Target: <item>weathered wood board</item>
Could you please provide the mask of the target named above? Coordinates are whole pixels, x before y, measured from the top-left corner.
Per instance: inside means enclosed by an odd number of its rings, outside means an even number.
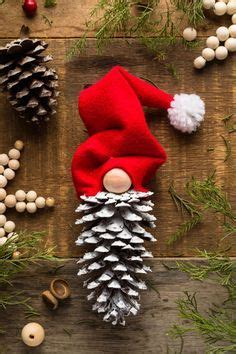
[[[115,354],[126,354],[131,353],[144,354],[168,354],[180,353],[180,339],[175,340],[168,334],[172,325],[184,323],[178,316],[176,305],[176,300],[183,297],[183,291],[196,292],[196,296],[203,312],[213,303],[220,305],[226,297],[226,290],[212,281],[206,281],[203,286],[199,282],[189,280],[187,275],[176,270],[168,270],[166,266],[175,266],[174,260],[161,261],[156,259],[150,262],[154,272],[148,276],[151,289],[142,293],[140,314],[135,317],[128,317],[126,327],[114,327],[110,324],[103,322],[96,313],[92,312],[91,307],[86,298],[87,291],[83,288],[80,280],[76,277],[77,267],[75,260],[66,262],[64,267],[57,271],[57,275],[68,280],[72,290],[72,295],[70,300],[59,307],[55,312],[51,312],[42,301],[40,296],[41,292],[48,288],[50,282],[55,276],[55,267],[45,264],[40,267],[33,267],[14,282],[18,290],[25,290],[25,295],[32,298],[31,304],[41,313],[40,317],[34,317],[30,319],[25,319],[23,309],[12,307],[0,316],[0,326],[6,328],[6,334],[0,337],[0,354],[6,354],[10,353],[15,354],[37,353],[44,354],[92,354],[100,354],[104,353]],[[38,348],[30,350],[21,342],[20,333],[22,326],[30,321],[36,321],[44,326],[46,333],[45,342]],[[201,338],[190,332],[185,338],[182,354],[205,354],[205,346]]]
[[[158,218],[155,234],[159,241],[151,247],[155,256],[194,256],[194,248],[218,249],[222,232],[215,222],[215,215],[209,217],[187,237],[172,247],[167,246],[167,240],[182,221],[181,216],[177,211],[168,193],[169,184],[174,181],[177,190],[181,193],[185,182],[192,177],[204,178],[216,170],[217,179],[227,192],[233,205],[236,203],[235,180],[235,153],[236,134],[227,134],[222,118],[235,110],[236,105],[234,82],[236,73],[235,56],[231,56],[224,64],[213,63],[203,72],[195,72],[192,67],[192,59],[196,53],[179,48],[173,49],[170,59],[178,72],[179,80],[175,79],[168,70],[150,57],[141,44],[131,39],[129,45],[121,39],[116,39],[104,54],[98,55],[95,48],[95,41],[91,39],[87,53],[68,62],[65,61],[65,55],[72,42],[71,40],[49,40],[49,50],[55,58],[54,64],[59,73],[61,94],[59,99],[58,114],[48,125],[47,129],[42,131],[28,127],[14,115],[6,100],[5,96],[1,94],[0,105],[1,119],[0,123],[1,137],[0,148],[2,152],[7,151],[17,138],[25,140],[25,148],[21,160],[21,167],[14,181],[9,185],[9,191],[14,191],[18,188],[35,189],[40,193],[55,196],[57,203],[54,211],[44,211],[31,216],[13,214],[19,229],[46,230],[49,235],[48,240],[56,244],[58,254],[64,257],[77,255],[80,251],[74,244],[75,239],[79,232],[79,228],[73,226],[76,216],[74,210],[78,203],[72,185],[70,169],[71,159],[76,148],[87,137],[78,114],[77,103],[78,94],[86,83],[94,83],[115,65],[122,65],[136,75],[151,79],[161,87],[173,94],[180,92],[197,93],[203,98],[206,104],[206,118],[201,128],[196,134],[186,135],[179,133],[168,124],[166,112],[147,109],[147,120],[154,135],[162,144],[168,153],[168,161],[158,172],[151,185],[155,193],[153,199],[156,205],[154,212]],[[226,151],[221,135],[231,140],[232,154],[228,161],[224,162]],[[229,241],[232,245],[231,255],[236,255],[235,241],[232,237]],[[207,151],[212,147],[214,151]]]

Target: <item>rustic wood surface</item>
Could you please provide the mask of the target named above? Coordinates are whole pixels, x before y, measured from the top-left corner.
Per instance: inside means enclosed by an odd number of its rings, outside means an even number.
[[[28,353],[49,354],[77,354],[100,354],[105,353],[114,354],[129,353],[148,354],[174,354],[181,353],[181,344],[179,339],[173,339],[169,334],[172,324],[187,324],[177,317],[176,300],[183,297],[183,291],[196,292],[196,297],[201,305],[199,310],[204,312],[212,302],[219,306],[226,297],[226,290],[212,281],[205,282],[203,287],[199,282],[189,280],[187,275],[176,270],[169,270],[165,267],[175,267],[175,263],[172,259],[163,261],[157,260],[149,262],[153,269],[153,273],[149,275],[149,290],[142,293],[140,314],[134,317],[127,317],[127,327],[114,327],[110,324],[103,322],[91,309],[91,305],[87,301],[86,297],[87,291],[82,288],[82,284],[76,277],[77,266],[74,259],[66,263],[64,267],[58,270],[57,275],[65,278],[71,286],[72,292],[71,299],[62,305],[54,312],[50,311],[42,301],[40,296],[41,292],[48,288],[50,282],[55,276],[55,267],[45,264],[40,267],[33,267],[14,283],[18,289],[25,291],[25,295],[31,297],[31,304],[39,310],[41,316],[26,319],[22,309],[17,311],[17,321],[15,307],[10,308],[0,319],[0,326],[4,327],[7,331],[5,335],[0,336],[0,354],[24,354]],[[29,350],[22,342],[20,336],[20,329],[29,321],[35,321],[43,325],[46,331],[46,340],[39,348]],[[196,334],[190,333],[185,337],[182,354],[205,354],[205,346],[202,340]]]
[[[58,113],[43,131],[30,128],[17,118],[11,109],[4,94],[0,94],[0,152],[7,152],[18,138],[24,140],[25,148],[21,158],[21,167],[15,179],[9,185],[8,190],[13,192],[21,188],[28,190],[33,189],[46,196],[53,195],[56,199],[55,210],[45,210],[33,215],[19,215],[12,210],[9,214],[17,222],[17,229],[46,230],[48,243],[57,245],[57,255],[66,258],[76,257],[83,251],[73,244],[81,229],[74,227],[75,211],[78,202],[72,184],[70,170],[71,159],[77,146],[86,139],[86,132],[78,114],[77,96],[85,84],[93,83],[115,65],[122,65],[136,75],[151,79],[160,87],[173,94],[180,92],[198,93],[206,102],[206,119],[200,130],[191,136],[178,133],[167,122],[166,112],[147,109],[147,120],[152,131],[167,151],[168,161],[158,172],[150,187],[154,192],[155,214],[159,217],[155,233],[159,242],[149,246],[155,257],[163,257],[165,262],[171,262],[164,257],[193,257],[196,249],[217,250],[221,248],[221,229],[218,222],[218,216],[211,215],[186,237],[172,247],[168,246],[166,242],[182,221],[168,193],[169,184],[174,181],[176,189],[181,193],[185,182],[193,176],[203,178],[216,170],[217,182],[225,188],[234,208],[236,204],[235,157],[236,134],[228,134],[222,121],[223,117],[235,111],[236,98],[235,81],[236,76],[235,55],[231,55],[224,63],[210,63],[204,71],[196,72],[192,67],[192,61],[201,51],[201,47],[189,51],[179,45],[169,51],[166,62],[176,68],[178,78],[173,77],[168,66],[161,64],[150,55],[137,39],[126,40],[118,38],[101,54],[97,54],[94,33],[89,33],[88,50],[84,55],[74,57],[71,61],[66,60],[66,54],[76,38],[83,33],[85,21],[96,0],[60,0],[54,9],[44,9],[42,0],[38,1],[40,10],[34,19],[27,19],[21,9],[20,1],[7,0],[0,7],[0,46],[16,38],[23,23],[29,25],[33,36],[45,38],[49,44],[48,52],[54,56],[53,66],[58,70],[61,94],[59,98]],[[74,260],[69,261],[58,273],[70,281],[72,288],[72,299],[55,313],[48,311],[40,299],[40,292],[46,288],[54,275],[45,264],[40,269],[32,268],[16,280],[17,289],[25,290],[27,295],[32,297],[32,303],[41,313],[41,318],[34,318],[45,326],[48,337],[43,345],[33,353],[94,353],[176,353],[180,353],[180,343],[169,338],[166,334],[171,324],[178,321],[175,300],[182,295],[184,290],[199,291],[199,301],[206,305],[213,302],[222,302],[226,291],[210,282],[200,287],[198,282],[190,281],[187,276],[176,271],[169,271],[163,267],[159,260],[153,259],[152,264],[154,271],[150,279],[160,293],[160,297],[153,289],[143,294],[141,311],[138,317],[130,319],[127,328],[114,328],[102,322],[90,309],[80,282],[76,277],[76,266]],[[5,325],[7,332],[0,340],[0,353],[32,353],[20,341],[19,330],[27,322],[21,309],[12,308],[6,313],[0,314],[0,326]],[[182,353],[191,354],[204,354],[204,345],[201,339],[189,334]],[[211,15],[212,20],[201,26],[200,35],[204,41],[207,35],[214,34],[218,24],[230,23],[226,17],[218,19]],[[225,148],[221,135],[231,140],[232,154],[225,163]],[[224,244],[225,249],[230,245],[230,256],[236,256],[236,240],[228,237]],[[45,23],[42,14],[54,22],[51,27]]]

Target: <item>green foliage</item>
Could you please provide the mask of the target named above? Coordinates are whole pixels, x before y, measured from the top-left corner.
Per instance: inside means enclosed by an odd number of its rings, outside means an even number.
[[[196,23],[204,19],[201,5],[202,0],[193,0],[189,1],[185,0],[173,1],[173,3],[181,13],[176,19],[176,10],[169,7],[168,2],[163,10],[163,3],[160,3],[160,0],[149,0],[146,5],[138,1],[124,0],[99,0],[93,9],[91,10],[89,18],[86,23],[86,28],[84,33],[81,38],[74,43],[67,54],[68,59],[72,57],[77,53],[81,53],[86,49],[87,37],[90,31],[95,31],[95,36],[98,50],[101,50],[117,35],[127,38],[134,37],[138,37],[145,46],[159,58],[163,56],[167,47],[176,43],[179,32],[179,26],[184,17],[188,17],[191,23]]]
[[[190,324],[189,325],[181,326],[175,325],[170,332],[172,336],[183,339],[183,334],[196,330],[204,337],[208,347],[206,353],[212,354],[215,353],[229,353],[229,351],[236,351],[236,324],[229,312],[221,308],[221,309],[216,307],[209,310],[205,315],[200,312],[195,294],[189,294],[186,290],[185,294],[185,298],[179,299],[177,303],[180,317]]]
[[[216,185],[214,174],[201,181],[193,178],[184,186],[189,199],[183,197],[178,194],[174,188],[173,184],[170,185],[169,192],[178,210],[189,215],[190,219],[183,223],[169,239],[167,244],[171,244],[188,234],[191,229],[204,220],[205,212],[209,210],[210,212],[221,214],[224,218],[222,227],[225,231],[224,237],[228,236],[236,232],[236,215],[232,210],[231,205],[226,195],[220,187]]]
[[[45,8],[49,8],[54,7],[56,6],[57,2],[56,0],[45,0],[44,5]]]

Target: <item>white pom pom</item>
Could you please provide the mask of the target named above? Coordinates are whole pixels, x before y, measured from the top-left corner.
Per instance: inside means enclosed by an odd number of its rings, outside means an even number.
[[[170,122],[175,128],[185,133],[191,133],[195,131],[199,126],[202,121],[203,121],[205,112],[205,105],[198,95],[194,94],[178,94],[174,96],[174,100],[171,102],[171,106],[168,110],[168,114]]]

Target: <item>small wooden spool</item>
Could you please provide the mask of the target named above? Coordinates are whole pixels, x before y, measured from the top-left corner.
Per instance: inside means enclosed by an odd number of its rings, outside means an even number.
[[[119,168],[114,168],[109,171],[104,175],[103,180],[103,185],[106,190],[113,193],[120,194],[125,192],[129,190],[132,184],[132,182],[128,174],[123,170]]]
[[[52,281],[50,284],[50,291],[54,297],[55,296],[57,299],[62,300],[63,300],[69,297],[71,294],[70,286],[69,285],[64,279],[57,278],[53,280]]]
[[[41,295],[43,300],[46,304],[51,310],[56,310],[58,307],[58,301],[56,297],[48,290],[44,291]]]

